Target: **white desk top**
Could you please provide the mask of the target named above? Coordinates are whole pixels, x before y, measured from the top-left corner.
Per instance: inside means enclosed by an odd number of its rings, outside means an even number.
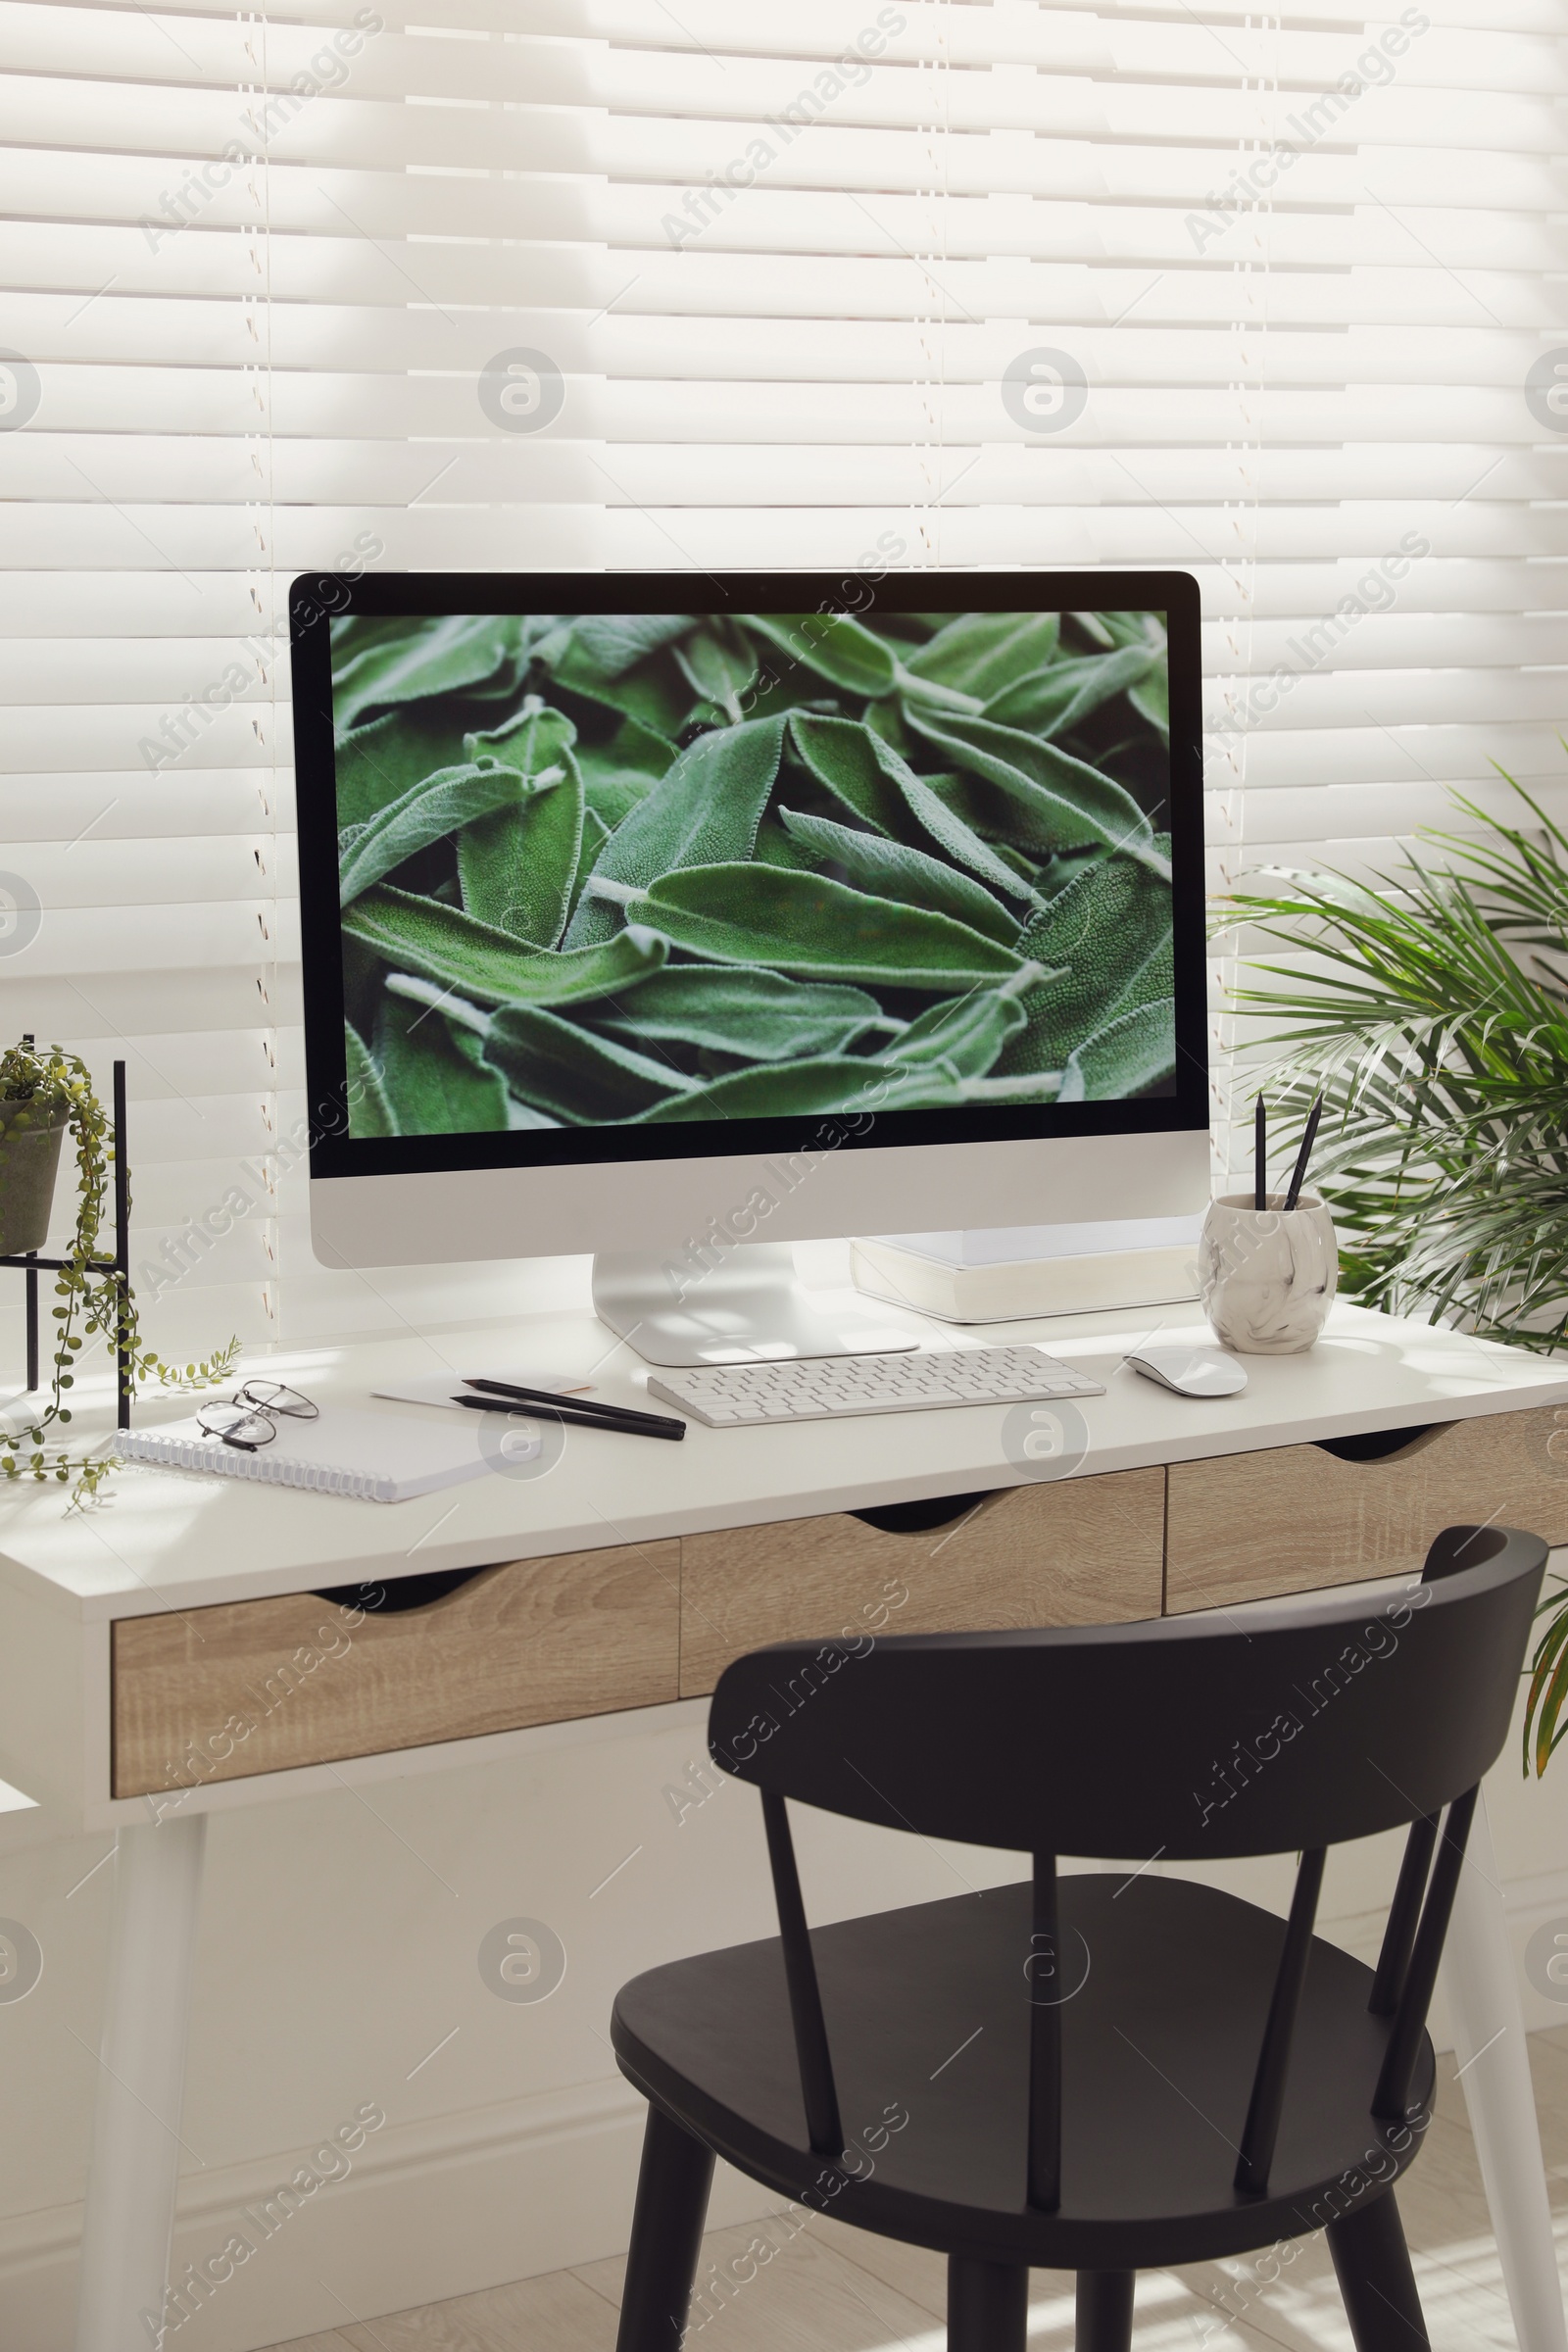
[[[559,1462],[542,1478],[493,1474],[401,1505],[378,1504],[134,1464],[116,1472],[106,1505],[67,1516],[64,1488],[30,1485],[0,1492],[0,1580],[80,1622],[220,1602],[1021,1484],[1028,1469],[1004,1449],[1004,1407],[981,1406],[717,1432],[694,1423],[680,1446],[573,1428]],[[1185,1400],[1131,1371],[1121,1359],[1161,1318],[1155,1313],[1060,1319],[964,1331],[927,1325],[933,1347],[1035,1340],[1106,1382],[1107,1395],[1079,1400],[1087,1440],[1082,1476],[1568,1400],[1568,1363],[1339,1304],[1318,1347],[1301,1356],[1247,1359],[1249,1390],[1226,1400]],[[317,1400],[364,1403],[378,1379],[482,1368],[498,1340],[467,1333],[269,1356],[266,1371],[303,1386]],[[563,1374],[594,1372],[595,1394],[610,1402],[646,1402],[646,1367],[588,1313],[543,1315],[507,1334],[506,1356]],[[1171,1320],[1160,1338],[1213,1343],[1202,1324]],[[74,1428],[82,1436],[109,1418],[88,1393]],[[137,1409],[148,1423],[188,1408],[152,1399]],[[427,1408],[387,1403],[373,1409],[424,1422]]]

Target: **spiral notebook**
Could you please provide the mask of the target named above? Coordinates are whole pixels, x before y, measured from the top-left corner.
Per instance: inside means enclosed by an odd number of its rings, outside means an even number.
[[[254,1453],[227,1446],[204,1432],[194,1416],[171,1423],[119,1433],[118,1450],[122,1458],[382,1502],[401,1502],[481,1475],[489,1468],[471,1418],[462,1427],[417,1420],[412,1415],[371,1413],[333,1405],[313,1422],[282,1422],[275,1442]]]

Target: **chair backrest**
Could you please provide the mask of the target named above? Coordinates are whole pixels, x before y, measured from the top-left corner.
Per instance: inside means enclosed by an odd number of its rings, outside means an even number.
[[[786,1796],[889,1828],[1031,1852],[1035,1874],[1026,1986],[1050,1977],[1055,1958],[1057,1854],[1196,1861],[1294,1851],[1301,1856],[1235,2177],[1240,2191],[1265,2190],[1282,2110],[1290,2049],[1328,1845],[1411,1824],[1369,2007],[1394,2018],[1372,2112],[1403,2118],[1480,1780],[1504,1743],[1547,1553],[1540,1538],[1494,1527],[1446,1529],[1433,1544],[1422,1580],[1374,1603],[1319,1594],[1250,1619],[1223,1611],[1112,1626],[781,1643],[738,1659],[721,1676],[710,1711],[710,1749],[721,1768],[760,1788],[810,2146],[830,2158],[843,2151],[831,2057],[787,1819]],[[1027,2201],[1041,2211],[1060,2201],[1060,2006],[1031,1998]]]
[[[734,1661],[719,1679],[709,1717],[710,1749],[721,1768],[764,1789],[868,1822],[974,1843],[1102,1857],[1212,1859],[1315,1848],[1406,1824],[1477,1784],[1504,1742],[1546,1553],[1537,1537],[1491,1528],[1446,1532],[1438,1544],[1464,1544],[1468,1565],[1372,1602],[1316,1594],[1250,1622],[1222,1610],[1102,1627],[880,1637],[774,1644]]]

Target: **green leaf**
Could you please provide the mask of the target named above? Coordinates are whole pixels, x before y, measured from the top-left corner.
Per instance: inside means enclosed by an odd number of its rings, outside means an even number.
[[[377,1045],[386,1092],[395,1109],[398,1132],[405,1135],[506,1131],[509,1124],[507,1091],[496,1071],[479,1066],[456,1041],[442,1013],[389,992],[383,996]]]
[[[574,747],[587,784],[591,786],[602,777],[626,778],[641,777],[645,788],[665,771],[676,753],[673,742],[634,719],[622,718],[605,742],[592,743],[581,740]]]
[[[446,615],[426,621],[416,633],[353,652],[333,672],[333,722],[339,731],[352,727],[361,712],[380,705],[404,703],[515,681],[520,674],[524,630],[523,620],[512,615]]]
[[[986,718],[1048,738],[1068,733],[1097,709],[1116,695],[1144,683],[1156,668],[1163,669],[1163,650],[1136,644],[1102,655],[1061,662],[1016,681],[986,706]]]
[[[502,729],[465,739],[474,758],[487,751],[524,777],[523,791],[514,803],[467,828],[458,842],[458,866],[465,909],[478,920],[538,947],[552,947],[560,937],[569,909],[583,833],[583,784],[571,750],[577,731],[569,718],[529,695],[517,716]]]
[[[1008,949],[944,914],[873,897],[816,875],[753,864],[718,863],[665,875],[633,902],[637,914],[694,955],[724,963],[764,965],[808,977],[941,993],[1008,976],[1022,960]]]
[[[1006,812],[999,828],[1021,847],[1040,851],[1102,845],[1122,849],[1154,864],[1169,879],[1169,861],[1151,848],[1151,822],[1129,794],[1102,772],[1030,735],[984,719],[945,718],[939,723],[928,714],[912,708],[906,710],[911,725],[955,763],[994,786]]]
[[[697,625],[696,615],[670,614],[642,614],[620,615],[582,614],[575,619],[570,639],[574,650],[587,658],[606,678],[619,677],[654,653],[680,640]]]
[[[435,703],[393,710],[338,739],[335,757],[337,828],[366,822],[440,769],[466,764],[463,726]]]
[[[357,1029],[345,1022],[346,1064],[346,1086],[350,1114],[350,1134],[354,1137],[390,1137],[399,1131],[377,1068]]]
[[[822,860],[789,832],[773,813],[764,813],[752,854],[756,861],[798,871],[813,871]]]
[[[567,934],[567,946],[578,947],[611,937],[620,918],[617,905],[594,894],[600,881],[638,889],[674,869],[749,858],[780,763],[784,721],[774,716],[700,736],[678,758],[646,798],[616,827],[590,877]]]
[[[992,1069],[1007,1041],[1023,1028],[1026,1017],[1022,998],[1057,976],[1030,962],[996,988],[973,991],[964,997],[931,1006],[916,1018],[886,1052],[886,1058],[901,1070],[941,1062],[960,1078],[982,1078]]]
[[[818,861],[838,863],[854,883],[881,897],[925,906],[945,913],[1009,945],[1016,942],[1020,920],[971,877],[915,849],[827,819],[779,808],[779,818],[789,834],[815,852]],[[958,823],[944,809],[941,814],[954,826]],[[1009,877],[1009,886],[1016,891],[1016,881]]]
[[[353,829],[340,860],[339,893],[344,907],[420,850],[508,806],[515,808],[525,790],[521,778],[511,768],[470,763],[438,772],[381,810],[361,828]]]
[[[777,1061],[799,1056],[842,1053],[868,1030],[884,1026],[876,1000],[857,988],[794,982],[769,969],[687,964],[671,964],[618,993],[612,1006],[590,1013],[597,1026],[629,1038],[682,1043],[758,1061]]]
[[[941,800],[880,733],[865,722],[797,713],[791,723],[791,740],[810,773],[851,809],[878,831],[916,849],[922,837],[936,840],[954,859],[1011,896],[1032,896],[1032,892],[951,807]]]
[[[831,683],[854,694],[873,698],[893,693],[898,679],[895,656],[885,642],[849,615],[820,612],[791,615],[743,615],[746,628]]]
[[[741,723],[745,715],[740,698],[757,682],[758,662],[753,649],[735,626],[717,618],[699,629],[674,648],[674,658],[694,691],[714,707],[732,725]]]
[[[871,1110],[950,1106],[962,1099],[951,1074],[936,1066],[904,1072],[889,1063],[855,1056],[823,1055],[776,1065],[740,1070],[708,1082],[693,1092],[669,1100],[639,1115],[638,1124],[789,1116],[852,1108]]]
[[[548,768],[526,782],[522,801],[469,827],[458,840],[458,865],[465,908],[476,918],[534,947],[552,948],[559,939],[570,909],[584,831],[583,789],[572,754],[566,751],[564,767]]]
[[[1175,1068],[1174,999],[1165,997],[1141,1005],[1118,1016],[1073,1052],[1064,1069],[1057,1101],[1063,1102],[1127,1099],[1172,1076]]]
[[[695,1083],[676,1069],[590,1032],[538,1006],[510,1004],[491,1016],[484,1045],[484,1059],[503,1074],[510,1089],[523,1101],[572,1125],[626,1119]]]
[[[1017,943],[1021,953],[1064,974],[1026,998],[1027,1028],[1007,1046],[1000,1063],[1004,1072],[1061,1070],[1074,1050],[1136,1000],[1141,974],[1149,973],[1158,995],[1169,991],[1172,921],[1171,890],[1150,866],[1127,857],[1109,856],[1087,864],[1028,922]]]
[[[856,720],[796,710],[790,719],[790,736],[795,752],[813,778],[864,822],[889,837],[910,841],[918,833],[897,780],[897,772],[882,757],[890,748],[869,726]]]
[[[552,1004],[605,997],[663,962],[667,955],[666,941],[634,923],[606,943],[578,951],[534,952],[455,908],[381,885],[343,911],[343,929],[370,946],[393,968],[452,986],[485,1004]]]
[[[1169,689],[1168,665],[1163,662],[1152,669],[1143,682],[1131,690],[1128,699],[1133,707],[1155,730],[1168,748],[1170,733]]]
[[[953,687],[985,702],[1017,680],[1049,663],[1054,658],[1059,638],[1059,616],[1055,613],[962,613],[951,619],[905,663],[909,674]]]
[[[606,667],[593,651],[595,639],[584,635],[585,620],[580,620],[558,648],[552,640],[550,668],[556,685],[618,711],[638,722],[640,727],[673,744],[688,720],[693,701],[690,689],[666,648],[646,654],[631,666]],[[611,663],[617,663],[621,648],[605,646]],[[545,662],[547,649],[540,648],[540,660]]]
[[[581,838],[567,920],[575,910],[588,875],[609,838],[610,828],[592,806],[584,808]]]

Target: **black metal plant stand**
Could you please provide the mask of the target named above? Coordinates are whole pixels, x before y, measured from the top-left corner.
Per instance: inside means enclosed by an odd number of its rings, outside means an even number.
[[[116,1323],[117,1390],[117,1418],[120,1429],[129,1428],[132,1385],[126,1312],[129,1290],[129,1195],[126,1145],[126,1062],[118,1058],[113,1065],[115,1235],[114,1257],[85,1260],[85,1270],[115,1277],[119,1306]],[[29,1395],[39,1388],[39,1272],[65,1269],[74,1261],[32,1253],[0,1255],[0,1267],[19,1268],[25,1273],[26,1340],[26,1378]]]

